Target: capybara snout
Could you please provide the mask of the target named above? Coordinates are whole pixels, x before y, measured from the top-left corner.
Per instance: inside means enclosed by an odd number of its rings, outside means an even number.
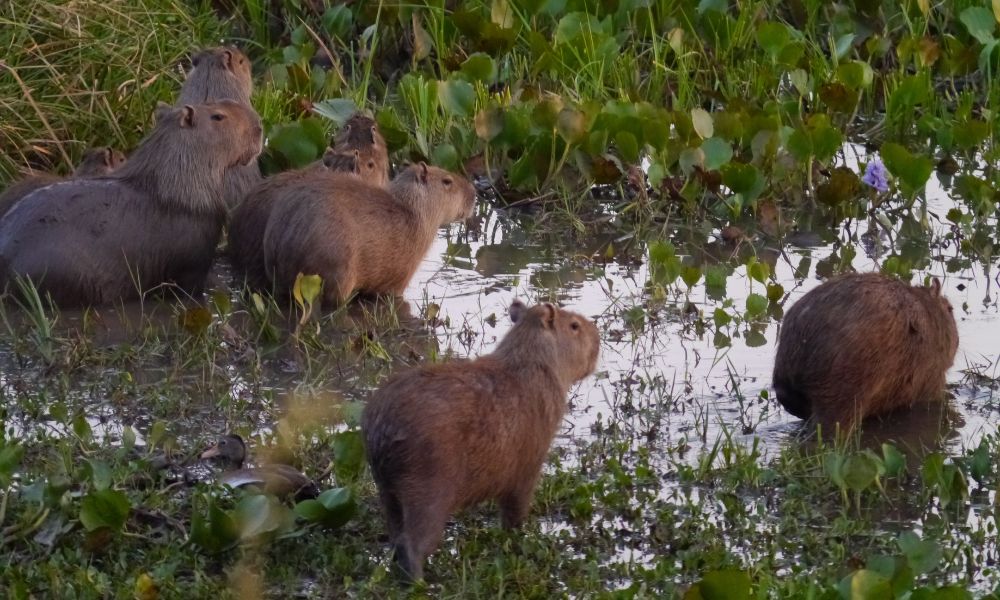
[[[953,362],[958,346],[958,333],[951,305],[941,292],[941,283],[935,278],[929,286],[914,286],[876,273],[844,275],[827,281],[809,292],[790,308],[782,322],[774,369],[774,386],[778,401],[794,416],[815,420],[831,431],[839,423],[842,430],[850,431],[865,417],[943,398],[947,371]]]

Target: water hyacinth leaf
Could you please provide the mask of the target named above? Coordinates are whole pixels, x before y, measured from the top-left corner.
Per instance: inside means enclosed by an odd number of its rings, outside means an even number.
[[[750,293],[745,301],[747,316],[750,318],[756,318],[762,315],[766,312],[768,304],[768,298],[756,293]]]
[[[749,574],[744,571],[732,569],[709,571],[703,575],[701,580],[690,588],[684,596],[685,600],[743,600],[751,598],[751,582]]]
[[[843,477],[843,468],[846,458],[838,452],[830,452],[824,456],[824,471],[833,483],[840,488],[846,488],[846,483]]]
[[[925,73],[918,73],[904,78],[890,94],[887,111],[892,119],[911,119],[912,115],[906,113],[918,104],[928,101],[929,91],[934,88]]]
[[[631,133],[627,131],[619,131],[615,136],[615,145],[623,160],[631,164],[635,164],[639,158],[639,147],[635,136]]]
[[[297,304],[304,310],[311,308],[318,297],[322,289],[322,278],[318,275],[305,275],[300,272],[297,276],[293,286],[293,297]]]
[[[95,459],[86,461],[90,471],[90,476],[95,489],[99,491],[110,488],[112,474],[109,466],[106,462]]]
[[[199,335],[205,332],[211,324],[213,319],[211,311],[205,307],[197,306],[183,311],[179,316],[180,324],[186,331],[192,335]]]
[[[701,108],[695,108],[691,110],[690,118],[695,132],[703,139],[707,139],[712,137],[714,133],[714,126],[711,114]]]
[[[24,447],[17,443],[12,441],[4,441],[0,436],[0,487],[7,487],[12,480],[13,475],[19,466],[24,454]]]
[[[942,557],[942,549],[939,543],[932,540],[922,540],[915,531],[907,531],[900,534],[897,540],[898,546],[908,561],[910,566],[917,575],[929,572],[938,565]]]
[[[708,289],[720,292],[724,295],[727,281],[730,272],[728,268],[722,265],[711,265],[706,269],[705,276],[705,282]]]
[[[968,459],[968,463],[970,475],[978,482],[983,483],[986,479],[993,471],[993,463],[989,445],[985,437],[980,443],[976,449]]]
[[[460,161],[458,153],[454,145],[447,143],[436,145],[433,150],[430,157],[433,164],[442,168],[453,171],[459,170],[460,166]]]
[[[886,475],[890,477],[897,477],[903,474],[906,470],[906,457],[894,446],[887,443],[882,443],[882,459]]]
[[[843,578],[838,585],[840,596],[845,600],[865,599],[876,600],[891,600],[896,597],[893,592],[891,579],[880,573],[869,569],[860,569]]]
[[[758,27],[756,33],[756,40],[762,49],[769,54],[772,60],[776,59],[780,52],[788,43],[791,37],[787,26],[781,23],[771,22],[763,22]]]
[[[315,499],[305,500],[296,504],[294,508],[295,514],[306,521],[318,523],[330,528],[339,528],[349,522],[357,512],[357,503],[350,488],[343,487],[326,490]]]
[[[865,62],[856,60],[839,65],[837,71],[837,78],[845,85],[856,90],[869,87],[873,80],[873,71],[870,65]]]
[[[702,269],[698,266],[686,266],[681,268],[681,279],[689,288],[693,288],[701,278],[702,274]]]
[[[703,167],[705,160],[705,156],[704,151],[700,148],[686,148],[679,154],[678,163],[683,174],[689,175],[693,172],[695,167]]]
[[[463,117],[467,117],[472,115],[474,111],[476,97],[475,90],[469,82],[457,79],[438,82],[438,98],[445,111],[451,114]]]
[[[240,539],[245,541],[253,539],[265,534],[281,531],[291,526],[291,515],[286,507],[271,496],[254,494],[243,497],[237,505],[232,514]]]
[[[484,141],[489,142],[493,140],[502,133],[504,126],[504,114],[499,108],[491,107],[477,112],[474,120],[474,124],[477,136]]]
[[[878,475],[878,468],[874,461],[869,455],[862,453],[857,453],[850,456],[845,460],[841,468],[844,482],[847,487],[856,492],[863,491],[872,485]]]
[[[780,284],[775,283],[767,285],[766,290],[766,294],[769,301],[776,303],[781,300],[785,292],[784,287]]]
[[[881,156],[886,167],[893,175],[899,179],[904,193],[911,196],[923,189],[931,174],[933,167],[932,161],[928,157],[914,155],[901,145],[889,142],[883,145],[880,151]]]
[[[706,170],[717,170],[731,160],[733,155],[733,150],[731,145],[720,137],[711,137],[702,143],[701,148],[704,158],[703,165]]]
[[[989,9],[981,6],[970,6],[961,12],[958,19],[964,24],[968,31],[976,40],[985,45],[990,44],[995,41],[994,34],[997,23],[997,21]]]
[[[496,64],[492,57],[484,53],[478,52],[470,55],[462,64],[460,69],[463,74],[472,81],[481,81],[485,83],[490,83],[496,79],[497,73],[497,69]]]
[[[960,148],[967,150],[971,150],[980,146],[990,136],[990,130],[989,126],[986,122],[977,120],[970,120],[965,122],[955,124],[952,129],[955,144]]]
[[[335,474],[338,482],[345,483],[355,481],[359,476],[364,466],[364,447],[360,431],[350,430],[338,433],[334,436],[333,447],[333,453]]]
[[[557,116],[556,128],[558,132],[567,143],[579,143],[587,134],[585,119],[585,115],[579,111],[568,107],[562,109]]]
[[[321,21],[323,29],[330,37],[345,39],[351,31],[353,27],[353,15],[346,4],[338,4],[328,8],[324,13]]]
[[[110,488],[89,493],[81,502],[79,518],[81,523],[88,532],[104,527],[116,531],[122,528],[128,516],[131,506],[127,496],[121,492]]]
[[[732,317],[722,308],[716,308],[713,313],[713,320],[717,328],[722,328],[728,325],[732,321]]]
[[[196,496],[192,513],[190,540],[193,544],[210,553],[216,553],[221,552],[235,545],[239,540],[239,531],[233,517],[216,504],[215,498],[207,498],[207,514],[200,509],[198,500]]]
[[[761,283],[765,283],[770,274],[770,268],[768,264],[758,262],[754,259],[750,259],[753,260],[747,266],[747,271],[751,278]]]
[[[319,115],[331,120],[336,124],[338,128],[343,126],[349,118],[358,112],[358,108],[353,99],[347,98],[336,98],[317,102],[312,105],[313,112]]]
[[[409,132],[394,109],[390,107],[386,107],[377,111],[375,119],[380,131],[385,139],[389,149],[397,149],[406,146],[409,141]]]
[[[563,107],[562,99],[558,97],[549,96],[537,103],[532,110],[531,114],[532,120],[539,127],[545,129],[555,129],[559,114]]]
[[[723,166],[721,169],[723,184],[735,193],[744,195],[749,198],[755,197],[762,190],[764,182],[762,176],[756,166],[748,164],[732,162]]]
[[[847,167],[840,166],[832,170],[827,181],[817,187],[817,201],[830,206],[835,206],[849,202],[857,197],[861,189],[861,180],[854,171]]]
[[[669,242],[655,241],[649,244],[649,258],[651,270],[651,274],[655,282],[665,285],[670,285],[680,276],[681,266],[680,259],[676,256],[674,246]]]

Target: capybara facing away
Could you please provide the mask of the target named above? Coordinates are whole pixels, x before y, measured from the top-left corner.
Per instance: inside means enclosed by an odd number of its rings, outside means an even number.
[[[227,242],[227,254],[238,278],[242,278],[251,289],[266,289],[270,284],[264,268],[263,240],[273,207],[279,203],[296,202],[299,197],[312,195],[314,190],[335,185],[338,179],[329,179],[330,172],[347,173],[373,185],[384,187],[388,182],[389,160],[386,145],[373,120],[361,115],[354,115],[348,120],[335,137],[334,147],[327,150],[322,159],[305,168],[286,171],[272,176],[254,186],[231,214]]]
[[[123,164],[126,159],[122,153],[110,147],[101,147],[88,149],[74,171],[71,177],[95,177],[108,174]],[[17,201],[38,189],[66,179],[52,173],[40,173],[25,177],[6,188],[0,195],[0,216],[4,215]]]
[[[123,166],[106,177],[71,180],[42,188],[15,205],[0,221],[0,287],[10,288],[15,275],[28,278],[58,305],[92,305],[131,298],[162,284],[173,284],[190,293],[203,287],[227,211],[223,199],[224,173],[230,167],[249,163],[261,152],[261,120],[249,106],[229,101],[161,110],[154,128]]]
[[[935,278],[928,287],[916,286],[875,273],[843,275],[829,280],[807,293],[789,309],[782,322],[774,369],[773,382],[778,401],[792,414],[803,419],[813,419],[832,432],[838,422],[842,431],[849,432],[866,417],[926,401],[940,400],[944,393],[947,369],[952,365],[958,347],[958,335],[951,305],[941,293],[941,283]]]
[[[349,176],[333,173],[325,181],[311,180],[295,191],[295,202],[275,202],[264,238],[264,263],[267,280],[273,283],[277,295],[288,294],[299,273],[320,275],[323,281],[323,301],[327,306],[344,303],[354,293],[401,295],[425,255],[441,225],[471,216],[475,200],[475,189],[468,180],[447,171],[421,163],[404,169],[384,190]]]
[[[374,393],[363,411],[362,428],[368,459],[379,492],[397,562],[411,579],[422,578],[424,560],[438,546],[448,517],[456,511],[490,499],[498,500],[503,527],[516,528],[526,518],[541,469],[567,408],[567,395],[572,385],[594,371],[599,353],[599,334],[594,324],[580,315],[545,303],[528,308],[517,300],[509,308],[514,325],[492,353],[473,360],[461,360],[423,366],[396,375]]]
[[[204,50],[192,57],[192,68],[188,73],[181,89],[177,105],[198,104],[230,100],[251,106],[252,82],[252,74],[250,60],[236,47],[225,46]],[[246,195],[262,178],[256,160],[251,163],[234,167],[226,173],[225,198],[227,208],[232,209],[240,203]]]

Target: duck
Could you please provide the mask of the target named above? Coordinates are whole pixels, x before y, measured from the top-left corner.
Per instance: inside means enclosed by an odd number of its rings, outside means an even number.
[[[241,436],[234,434],[226,434],[219,437],[216,443],[201,453],[200,458],[206,460],[213,459],[221,463],[224,470],[219,479],[220,483],[233,487],[252,486],[260,487],[266,492],[282,498],[291,496],[297,501],[314,498],[319,494],[318,487],[311,479],[290,465],[282,464],[268,464],[255,467],[243,467],[247,457],[247,447]]]

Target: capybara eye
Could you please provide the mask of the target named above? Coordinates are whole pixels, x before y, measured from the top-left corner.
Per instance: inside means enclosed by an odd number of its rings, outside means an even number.
[[[451,186],[453,182],[454,181],[450,178],[444,178],[442,181],[442,183],[446,186]]]
[[[375,164],[374,161],[370,161],[366,164],[368,168],[373,170],[375,168]]]
[[[579,330],[580,329],[580,325],[577,321],[573,321],[571,324],[571,329],[575,331]]]
[[[220,440],[218,443],[219,446],[224,446],[226,445],[226,441],[223,439],[224,440]]]
[[[222,121],[225,119],[225,115],[220,113],[216,113],[211,116],[212,121]]]

